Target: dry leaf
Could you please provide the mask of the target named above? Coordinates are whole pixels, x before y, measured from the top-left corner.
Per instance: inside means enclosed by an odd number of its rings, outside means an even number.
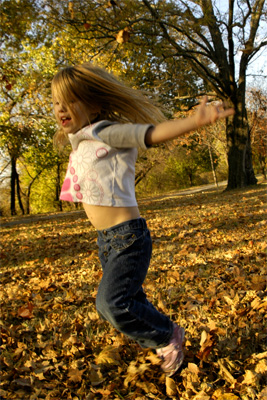
[[[196,376],[199,372],[199,368],[196,364],[192,363],[188,363],[188,370],[192,373],[196,374]]]
[[[219,398],[217,399],[220,400],[239,400],[240,398],[234,394],[230,393],[225,393]]]
[[[105,379],[104,379],[99,367],[93,364],[90,364],[91,368],[90,373],[90,381],[91,383],[94,387],[99,385],[103,383]]]
[[[166,394],[169,396],[174,396],[178,394],[177,389],[176,383],[175,383],[174,379],[170,378],[171,377],[166,377]]]
[[[259,382],[260,376],[256,373],[255,372],[250,370],[247,370],[245,371],[244,380],[242,381],[242,385],[257,386]]]
[[[8,399],[13,397],[30,400],[71,398],[112,400],[120,396],[133,399],[158,398],[168,397],[190,399],[238,400],[267,400],[265,382],[267,362],[265,321],[267,300],[262,289],[266,276],[264,265],[266,257],[266,223],[259,222],[265,211],[261,203],[264,188],[258,185],[248,191],[225,193],[213,197],[213,193],[188,196],[174,193],[166,199],[143,200],[143,212],[151,228],[154,244],[153,260],[146,280],[145,289],[150,300],[156,305],[158,300],[172,320],[177,321],[187,328],[186,357],[189,366],[168,381],[168,389],[164,386],[166,378],[160,371],[158,358],[153,352],[141,350],[132,340],[110,328],[109,324],[98,317],[94,303],[102,273],[98,257],[95,231],[88,224],[83,211],[76,211],[67,215],[55,214],[53,220],[3,229],[5,249],[2,262],[0,287],[1,309],[1,396]],[[99,365],[90,364],[99,352]],[[172,396],[166,394],[166,390],[179,391]],[[205,362],[196,362],[197,350],[200,360]],[[198,231],[194,225],[194,221],[199,222]],[[214,352],[215,357],[208,357],[210,351]],[[121,7],[117,5],[118,17]],[[81,212],[84,216],[77,219]]]
[[[209,400],[212,398],[208,395],[203,391],[202,391],[200,392],[194,396],[192,400]]]
[[[265,359],[263,359],[259,361],[255,368],[255,372],[259,374],[263,374],[262,375],[267,373],[267,360]]]
[[[212,333],[208,333],[205,331],[203,331],[201,337],[201,347],[197,355],[198,358],[205,361],[208,357],[214,346],[216,341],[214,331],[210,332]]]
[[[153,365],[158,365],[162,363],[162,360],[156,355],[158,354],[156,354],[151,351],[146,355],[146,359],[148,359],[151,363]]]
[[[120,30],[116,37],[116,41],[121,44],[128,42],[130,38],[130,28],[127,27],[122,30]]]
[[[95,360],[97,364],[103,364],[120,365],[121,359],[119,352],[119,348],[117,347],[112,346],[108,346],[104,348],[95,359]]]
[[[267,398],[267,387],[265,387],[258,395],[258,400],[266,400]]]
[[[29,304],[20,307],[18,310],[18,316],[26,319],[30,319],[33,318],[33,309],[34,307],[32,303],[30,302],[27,303]]]
[[[82,381],[82,377],[83,373],[85,370],[84,368],[84,370],[74,369],[70,369],[68,373],[68,376],[71,381],[76,382],[74,383],[80,382]]]
[[[139,381],[136,381],[136,387],[141,388],[146,394],[151,393],[156,394],[158,392],[156,387],[152,382],[148,382],[144,381],[143,382]]]

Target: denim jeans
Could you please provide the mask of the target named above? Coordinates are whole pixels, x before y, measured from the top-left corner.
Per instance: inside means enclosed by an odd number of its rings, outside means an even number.
[[[106,230],[98,231],[98,236],[99,256],[103,270],[103,276],[98,291],[96,299],[96,308],[101,317],[108,321],[118,330],[137,342],[142,347],[160,348],[166,346],[169,342],[173,332],[173,325],[169,318],[158,311],[147,299],[142,287],[144,281],[146,276],[150,261],[152,249],[152,243],[149,230],[147,228],[146,222],[143,218],[139,218],[119,224]]]

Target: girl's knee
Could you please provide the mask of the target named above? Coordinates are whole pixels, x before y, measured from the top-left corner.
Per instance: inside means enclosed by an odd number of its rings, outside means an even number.
[[[111,314],[111,309],[112,309],[111,305],[111,301],[110,301],[108,292],[104,290],[100,287],[97,294],[96,299],[96,309],[100,316],[105,319],[108,319],[108,315]]]
[[[110,296],[104,292],[100,290],[99,289],[96,299],[96,309],[99,315],[104,319],[110,322],[113,326],[114,327],[120,330],[121,326],[121,321],[122,317],[125,313],[125,305],[123,304],[115,304],[117,303],[114,299],[110,299]]]

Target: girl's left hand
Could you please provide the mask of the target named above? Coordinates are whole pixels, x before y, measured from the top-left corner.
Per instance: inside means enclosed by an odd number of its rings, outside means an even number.
[[[234,115],[235,112],[233,108],[229,108],[225,109],[224,108],[222,103],[217,106],[213,105],[207,105],[208,98],[205,96],[198,107],[195,115],[195,119],[197,128],[206,125],[213,123],[217,120],[222,118],[226,118],[232,115]]]

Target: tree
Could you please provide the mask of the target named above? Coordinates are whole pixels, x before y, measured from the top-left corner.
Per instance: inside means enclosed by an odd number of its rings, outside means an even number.
[[[1,2],[1,13],[5,28],[2,33],[2,39],[0,46],[2,53],[0,61],[2,73],[0,79],[1,92],[0,97],[0,145],[2,153],[9,156],[11,162],[5,166],[11,166],[10,179],[10,203],[11,215],[16,215],[16,199],[18,200],[21,212],[25,213],[22,197],[22,192],[18,160],[22,159],[24,153],[28,152],[30,147],[39,146],[43,132],[39,129],[40,121],[52,121],[51,104],[49,93],[51,79],[55,71],[55,63],[53,63],[53,51],[56,59],[58,49],[52,48],[51,33],[48,28],[41,25],[39,17],[40,10],[36,1],[19,1],[12,0]],[[29,211],[29,203],[25,208]]]
[[[62,167],[63,164],[67,164],[68,157],[64,154],[59,155],[53,148],[53,136],[55,132],[55,126],[44,122],[40,127],[38,132],[35,132],[35,142],[24,151],[19,160],[19,163],[21,167],[21,178],[23,189],[23,193],[26,204],[26,213],[30,215],[31,207],[31,195],[34,184],[38,186],[38,182],[42,173],[45,173],[50,176],[56,175],[55,182],[50,192],[54,192],[54,196],[49,195],[46,191],[46,196],[52,199],[51,203],[55,204],[57,210],[62,211],[62,203],[59,198],[60,190]],[[40,192],[38,197],[41,197]]]
[[[61,3],[56,4],[51,0],[49,1],[56,23],[72,27],[73,32],[83,45],[85,40],[89,45],[88,54],[92,59],[106,51],[114,57],[122,56],[123,48],[134,54],[141,49],[142,53],[147,55],[147,61],[156,56],[165,62],[159,66],[159,75],[164,79],[172,63],[179,60],[181,66],[186,65],[199,77],[199,85],[191,85],[186,94],[188,98],[205,93],[222,100],[234,107],[236,112],[233,118],[229,118],[226,123],[229,171],[228,176],[228,190],[257,183],[252,164],[250,131],[245,100],[248,65],[256,54],[267,44],[266,31],[262,25],[266,19],[266,0],[229,0],[227,10],[219,9],[214,0],[159,1],[145,0],[136,1],[128,0],[108,2],[104,1],[89,1],[81,0],[69,3],[68,9]],[[172,99],[177,100],[185,95],[178,90]],[[121,58],[122,64],[127,63],[126,58]],[[161,90],[166,87],[161,85]]]
[[[252,145],[254,152],[254,156],[260,168],[259,168],[261,172],[264,176],[266,180],[267,176],[267,113],[267,93],[260,89],[251,88],[248,93],[249,114],[251,131]]]

